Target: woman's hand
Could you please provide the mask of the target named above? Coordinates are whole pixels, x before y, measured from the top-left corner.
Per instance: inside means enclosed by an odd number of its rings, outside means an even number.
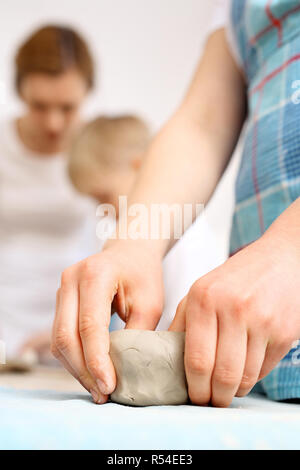
[[[266,376],[288,352],[292,347],[292,343],[300,337],[300,257],[299,242],[293,244],[283,229],[269,231],[260,239],[235,255],[218,268],[196,281],[185,298],[180,303],[170,329],[174,331],[186,330],[185,365],[190,399],[193,403],[201,405],[211,404],[220,407],[227,407],[235,396],[244,396],[249,392],[256,382]]]
[[[21,356],[29,352],[31,353],[33,351],[36,355],[40,362],[47,362],[52,360],[53,362],[53,358],[50,353],[51,339],[51,331],[47,331],[43,331],[31,337],[24,343],[20,349],[19,353]]]
[[[155,329],[162,313],[163,301],[163,287],[161,258],[149,243],[127,240],[112,242],[100,253],[90,257],[65,270],[62,275],[61,286],[57,293],[56,317],[53,328],[52,351],[55,357],[60,360],[65,367],[92,395],[96,403],[103,403],[107,401],[107,395],[113,392],[116,385],[116,378],[114,368],[109,355],[109,326],[112,309],[117,312],[126,323],[126,328],[147,329]]]

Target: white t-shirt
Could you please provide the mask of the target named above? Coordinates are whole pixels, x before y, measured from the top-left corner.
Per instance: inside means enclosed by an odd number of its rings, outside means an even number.
[[[238,65],[241,63],[236,43],[234,36],[230,19],[230,14],[231,0],[212,0],[213,5],[211,22],[208,27],[207,34],[208,36],[218,29],[224,27],[226,31],[226,37],[232,54]]]
[[[5,341],[8,355],[14,355],[21,344],[32,335],[51,328],[54,315],[56,290],[59,286],[61,273],[67,267],[96,251],[97,243],[95,232],[96,226],[95,203],[74,191],[67,177],[66,168],[66,159],[62,155],[50,156],[38,155],[28,150],[19,139],[14,122],[10,121],[0,124],[0,339]]]
[[[229,16],[230,12],[231,0],[212,0],[212,16],[208,31],[208,32],[212,32],[218,29],[223,27],[227,27],[229,23]]]

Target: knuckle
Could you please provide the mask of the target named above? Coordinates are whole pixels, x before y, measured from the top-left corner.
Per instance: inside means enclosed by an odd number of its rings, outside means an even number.
[[[73,276],[73,270],[72,268],[68,268],[64,270],[61,276],[61,288],[63,289],[67,287],[68,287],[72,280]]]
[[[204,376],[208,375],[211,371],[212,370],[212,366],[209,360],[205,358],[203,354],[200,354],[194,353],[186,357],[186,366],[188,370],[191,374],[200,376]]]
[[[97,376],[99,374],[100,368],[101,365],[99,360],[96,358],[90,358],[88,359],[87,360],[87,367],[90,372],[93,376]]]
[[[91,380],[87,373],[80,372],[76,377],[79,382],[85,387],[89,388],[88,385],[90,385]]]
[[[79,327],[79,333],[81,337],[87,338],[91,336],[95,331],[95,324],[91,315],[85,315],[84,318],[81,319]]]
[[[87,281],[95,280],[94,279],[97,272],[97,268],[96,267],[95,262],[90,259],[86,259],[88,260],[83,261],[81,267],[82,278]]]
[[[197,280],[191,287],[189,291],[188,298],[197,301],[201,301],[201,297],[202,297],[200,293],[202,289],[202,284],[201,280]]]
[[[196,303],[204,309],[210,310],[212,308],[214,301],[216,288],[214,284],[209,284],[201,280],[197,280],[193,285],[190,290],[189,295],[189,300]]]
[[[239,377],[233,371],[228,368],[217,368],[214,373],[213,376],[213,381],[216,383],[220,384],[225,387],[231,388],[237,385],[239,381]]]
[[[252,297],[245,295],[246,296],[240,295],[234,295],[232,299],[232,303],[233,307],[231,311],[231,315],[233,316],[235,320],[245,319],[245,318],[249,312],[250,311],[251,311],[253,306],[253,302]]]
[[[50,347],[50,350],[52,354],[56,359],[60,359],[60,355],[61,355],[55,344],[54,345],[53,341]]]
[[[246,314],[246,310],[244,308],[243,304],[238,301],[236,301],[233,306],[229,313],[230,318],[234,320],[235,323],[238,323],[244,319],[245,319]]]
[[[67,351],[69,350],[71,345],[72,339],[70,336],[69,332],[64,328],[60,327],[61,328],[58,328],[55,334],[55,346],[57,350],[62,352]]]
[[[270,313],[266,312],[260,311],[260,318],[261,326],[263,330],[270,331],[270,329],[272,329],[274,319]]]

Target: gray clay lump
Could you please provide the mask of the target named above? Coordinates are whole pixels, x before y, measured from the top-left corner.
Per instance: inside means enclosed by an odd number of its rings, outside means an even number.
[[[135,406],[164,405],[177,405],[187,403],[188,397],[184,365],[184,344],[185,334],[180,332],[139,330],[126,329],[110,332],[110,353],[117,375],[117,387],[111,395],[111,400],[117,403]]]

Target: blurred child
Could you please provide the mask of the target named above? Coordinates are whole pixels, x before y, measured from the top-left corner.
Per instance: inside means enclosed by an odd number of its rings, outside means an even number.
[[[69,164],[69,173],[72,183],[78,191],[92,197],[101,204],[112,204],[115,208],[117,218],[119,206],[118,201],[119,196],[124,196],[128,195],[135,180],[142,162],[143,155],[150,141],[150,132],[146,123],[138,117],[131,115],[123,115],[114,117],[101,116],[88,123],[84,129],[80,132],[74,142],[70,153]],[[124,322],[114,314],[112,321],[111,328],[116,329],[122,328]]]
[[[114,206],[118,217],[118,197],[128,195],[134,183],[143,160],[143,156],[150,141],[150,132],[145,122],[138,117],[129,115],[113,117],[99,117],[87,124],[74,141],[69,158],[69,173],[71,180],[78,191],[94,198],[101,204],[107,203]],[[201,215],[198,219],[168,254],[164,263],[165,308],[157,329],[167,329],[172,321],[178,302],[187,291],[191,283],[223,261],[220,253],[215,255],[213,260],[207,250],[207,243],[214,244],[214,235]],[[115,315],[112,320],[111,329],[120,329],[125,323]]]
[[[143,155],[150,141],[150,132],[145,122],[136,116],[125,115],[114,117],[98,117],[87,125],[75,140],[71,152],[69,162],[69,174],[74,185],[79,192],[93,197],[100,203],[105,203],[114,205],[118,216],[118,196],[123,195],[128,195],[134,182],[142,162]]]

